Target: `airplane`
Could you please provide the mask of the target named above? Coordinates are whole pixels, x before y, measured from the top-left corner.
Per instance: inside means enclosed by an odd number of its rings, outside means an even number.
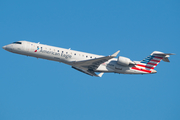
[[[55,61],[64,63],[69,65],[73,68],[79,71],[89,75],[92,76],[101,77],[105,73],[109,73],[130,74],[152,74],[157,72],[157,71],[153,69],[158,65],[161,60],[165,61],[166,62],[170,62],[168,58],[171,55],[175,55],[172,53],[165,53],[157,51],[152,52],[151,54],[144,59],[140,61],[133,61],[126,57],[120,56],[117,58],[115,58],[118,54],[121,51],[119,50],[113,54],[108,56],[105,56],[87,53],[58,47],[51,46],[43,44],[26,41],[18,41],[4,46],[2,48],[10,52],[23,55],[39,58]]]

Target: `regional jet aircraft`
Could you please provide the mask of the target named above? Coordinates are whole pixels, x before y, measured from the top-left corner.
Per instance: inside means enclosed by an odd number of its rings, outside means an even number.
[[[169,55],[174,55],[171,53],[165,53],[157,51],[152,52],[150,55],[141,61],[133,61],[128,58],[120,56],[117,58],[115,58],[120,51],[118,51],[113,54],[108,56],[104,56],[87,53],[78,51],[51,46],[38,43],[31,42],[25,41],[17,41],[2,47],[4,49],[10,52],[28,56],[50,60],[64,63],[69,65],[73,68],[79,71],[87,74],[91,76],[101,77],[104,73],[112,73],[133,74],[149,74],[156,73],[156,69],[155,71],[154,69],[159,63],[162,60],[166,62],[169,62],[169,58],[168,60]]]

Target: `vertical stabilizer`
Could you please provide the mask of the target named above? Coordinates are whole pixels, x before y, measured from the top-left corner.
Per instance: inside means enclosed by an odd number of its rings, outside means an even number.
[[[149,56],[144,59],[138,64],[137,65],[137,66],[147,69],[154,69],[160,62],[162,60],[166,62],[170,62],[168,58],[169,57],[171,57],[168,55],[175,55],[171,53],[165,53],[157,51],[153,51],[155,52],[152,52]]]

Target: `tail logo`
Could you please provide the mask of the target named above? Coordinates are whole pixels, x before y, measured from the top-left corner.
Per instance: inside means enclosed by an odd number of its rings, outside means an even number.
[[[142,60],[141,63],[145,63],[146,64],[154,58],[156,56],[149,55],[149,56]]]
[[[154,69],[159,63],[163,58],[163,57],[155,55],[150,55],[144,59],[138,64],[137,63],[136,67],[135,67],[130,68],[136,70],[147,73],[152,73],[151,69]]]
[[[159,62],[164,58],[160,56],[150,55],[149,56],[142,60],[141,63],[136,65],[137,67],[141,68],[150,69],[154,69],[159,63]]]
[[[149,55],[149,56],[142,60],[141,63],[143,63],[149,65],[155,65],[156,66],[163,58],[163,57],[151,55]]]

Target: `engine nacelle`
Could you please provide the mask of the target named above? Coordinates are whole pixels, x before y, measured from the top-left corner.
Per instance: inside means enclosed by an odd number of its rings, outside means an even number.
[[[119,64],[123,66],[129,66],[131,64],[136,64],[130,60],[130,59],[125,57],[119,56],[117,62]]]

